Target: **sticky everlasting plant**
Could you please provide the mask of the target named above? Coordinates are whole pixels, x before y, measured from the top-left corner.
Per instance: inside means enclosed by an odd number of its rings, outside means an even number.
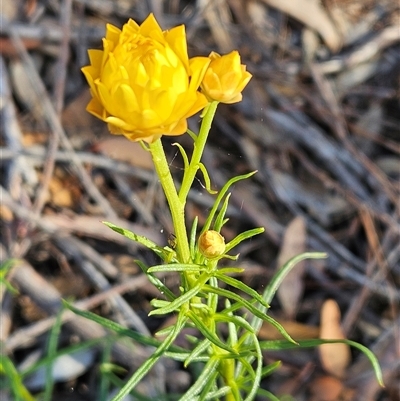
[[[298,262],[307,258],[324,258],[324,253],[307,253],[297,256],[281,267],[261,295],[234,277],[243,271],[236,263],[235,247],[243,241],[263,232],[263,228],[256,228],[241,233],[227,243],[219,232],[228,221],[226,215],[232,183],[251,177],[254,172],[232,178],[217,192],[212,191],[208,172],[201,159],[215,112],[219,103],[235,103],[242,99],[242,91],[251,78],[237,51],[222,56],[214,52],[207,57],[188,58],[185,26],[179,26],[165,32],[161,29],[152,14],[140,25],[131,20],[120,29],[108,24],[102,50],[89,50],[90,64],[82,69],[90,87],[92,98],[87,108],[89,112],[107,123],[112,134],[123,135],[130,141],[140,141],[151,154],[155,169],[167,200],[175,231],[173,244],[163,247],[146,238],[108,222],[104,223],[113,230],[152,250],[160,260],[159,265],[147,266],[141,261],[136,262],[160,292],[159,298],[152,301],[151,315],[176,314],[175,323],[159,332],[150,342],[131,332],[133,337],[155,347],[153,354],[123,385],[113,400],[121,400],[130,393],[161,357],[169,357],[181,362],[185,368],[195,363],[202,368],[190,387],[180,400],[253,400],[258,393],[271,400],[278,399],[259,386],[261,379],[277,368],[280,364],[263,365],[262,350],[315,346],[330,341],[324,340],[311,340],[298,343],[288,335],[284,328],[267,313],[271,300],[284,277]],[[206,190],[215,196],[215,202],[203,226],[199,228],[197,218],[187,226],[185,218],[185,205],[195,177],[200,172]],[[179,186],[174,183],[160,137],[186,134],[194,141],[190,158],[179,143],[173,144],[179,149],[184,165],[182,181]],[[282,335],[282,341],[259,341],[257,334],[263,321],[272,324]],[[180,278],[179,293],[174,293],[156,277],[159,272],[178,272]],[[197,335],[188,336],[190,347],[185,349],[173,343],[186,327],[197,329]],[[120,326],[88,312],[79,311],[70,306],[74,311],[117,331],[122,330]],[[201,111],[202,124],[197,134],[187,129],[187,119]],[[364,352],[370,359],[380,380],[380,370],[375,357],[362,345],[343,340]],[[220,259],[228,259],[232,261],[228,267],[218,267]]]

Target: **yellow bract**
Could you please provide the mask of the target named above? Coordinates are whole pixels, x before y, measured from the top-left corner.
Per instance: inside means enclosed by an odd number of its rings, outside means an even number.
[[[216,231],[212,230],[208,230],[203,232],[199,238],[198,243],[199,250],[202,255],[209,259],[215,258],[224,254],[225,248],[225,242],[224,238],[221,234]]]
[[[183,25],[175,27],[169,31],[162,31],[154,17],[152,13],[140,26],[131,19],[121,29],[107,23],[106,36],[103,40],[103,50],[89,50],[90,65],[81,68],[91,88],[92,99],[87,107],[88,111],[108,124],[110,131],[114,134],[122,134],[132,141],[143,140],[150,143],[164,135],[180,135],[187,131],[187,118],[202,110],[208,103],[206,98],[198,89],[211,59],[203,57],[188,58],[185,29]]]
[[[231,53],[221,56],[213,51],[209,56],[211,62],[203,79],[201,86],[202,92],[209,98],[207,99],[229,104],[238,102],[242,100],[242,92],[244,88],[250,80],[252,76],[249,72],[246,71],[246,65],[241,65],[240,54],[236,51],[232,51]]]

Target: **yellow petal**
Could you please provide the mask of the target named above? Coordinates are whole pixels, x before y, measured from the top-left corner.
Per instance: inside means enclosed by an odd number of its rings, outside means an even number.
[[[86,108],[87,111],[93,115],[100,119],[103,119],[103,115],[104,109],[102,105],[97,99],[98,98],[92,98]]]
[[[127,112],[131,112],[139,109],[138,101],[134,92],[130,86],[126,84],[122,84],[117,87],[114,97],[116,97],[121,108],[127,111]]]
[[[189,64],[187,48],[186,36],[184,24],[173,28],[165,33],[165,38],[167,42],[174,52],[175,53],[188,71]]]
[[[190,85],[190,90],[195,90],[199,87],[202,80],[210,63],[210,61],[208,57],[194,57],[189,60],[189,65],[191,78]]]
[[[152,12],[143,22],[140,26],[139,31],[140,34],[144,36],[148,36],[160,42],[164,42],[164,37],[161,28],[155,18]]]
[[[105,39],[111,43],[112,43],[113,47],[118,43],[121,30],[115,26],[111,24],[106,24],[106,35]]]

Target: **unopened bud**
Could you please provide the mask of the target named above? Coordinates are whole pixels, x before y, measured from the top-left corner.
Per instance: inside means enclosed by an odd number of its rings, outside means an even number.
[[[198,243],[199,249],[202,255],[209,259],[215,258],[224,254],[225,248],[225,242],[224,238],[221,234],[216,231],[212,230],[208,230],[200,235]]]

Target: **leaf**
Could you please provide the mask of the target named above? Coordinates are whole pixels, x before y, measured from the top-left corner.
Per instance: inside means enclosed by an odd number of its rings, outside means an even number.
[[[156,350],[140,367],[130,378],[128,381],[118,393],[111,401],[122,401],[141,380],[151,369],[171,346],[185,325],[187,318],[182,314],[180,314],[175,325],[174,329],[161,344]]]
[[[278,272],[276,272],[263,294],[263,298],[268,305],[272,299],[280,285],[286,276],[296,265],[298,263],[305,259],[320,259],[328,257],[326,253],[309,252],[297,256],[291,259],[283,266],[282,266]],[[257,333],[260,328],[263,320],[260,320],[256,317],[254,317],[251,323]],[[261,312],[265,312],[265,308],[261,304],[258,308]]]
[[[260,345],[263,350],[278,350],[302,348],[314,347],[327,344],[338,344],[343,343],[358,349],[368,358],[374,370],[376,378],[379,384],[384,387],[382,372],[378,361],[375,355],[366,347],[356,342],[349,340],[334,340],[315,339],[311,340],[302,340],[298,342],[298,346],[286,340],[260,341]]]
[[[198,294],[198,293],[202,288],[204,284],[210,277],[204,273],[197,281],[196,285],[188,291],[173,301],[168,303],[167,305],[161,308],[154,310],[149,313],[149,316],[165,314],[170,313],[177,310],[184,304],[189,301]]]
[[[243,241],[252,237],[256,235],[258,235],[264,232],[266,230],[262,227],[257,228],[251,229],[241,233],[228,243],[226,245],[226,249],[225,247],[226,252],[227,252],[232,249]]]
[[[261,295],[256,292],[256,291],[245,284],[241,281],[231,277],[225,275],[220,272],[216,271],[214,275],[218,279],[233,287],[234,287],[246,293],[251,297],[267,308],[269,308],[269,305],[265,303],[265,302]]]
[[[209,381],[213,383],[216,377],[217,373],[217,369],[220,362],[217,358],[210,358],[206,365],[204,367],[200,375],[195,382],[190,388],[180,399],[180,401],[193,401],[203,388],[207,385]]]
[[[150,267],[147,271],[148,273],[163,272],[180,272],[184,271],[189,272],[198,272],[206,270],[207,267],[203,265],[191,264],[183,264],[178,263],[174,264],[168,264],[158,265]]]
[[[304,284],[303,279],[305,268],[305,261],[303,260],[297,264],[295,269],[290,270],[280,285],[277,291],[277,296],[281,304],[286,316],[290,320],[294,320],[298,306],[304,291]],[[304,218],[299,216],[292,220],[286,229],[278,258],[278,267],[282,266],[292,258],[300,254],[304,253],[306,246],[306,224]]]
[[[202,231],[203,232],[210,229],[211,223],[214,218],[215,214],[218,209],[219,205],[226,193],[233,184],[241,180],[247,179],[256,173],[256,171],[254,171],[247,174],[234,177],[227,182],[220,191],[214,204],[207,218]]]
[[[258,309],[250,302],[244,299],[239,295],[227,290],[219,288],[215,288],[210,286],[206,284],[202,288],[203,291],[217,294],[224,297],[235,300],[238,304],[247,309],[259,319],[267,322],[274,326],[287,340],[297,344],[287,333],[281,324],[280,324],[275,320],[271,317],[262,312]]]
[[[235,350],[227,344],[220,340],[215,333],[212,332],[206,325],[203,320],[198,317],[193,311],[188,311],[186,314],[188,318],[190,318],[195,326],[207,339],[218,347],[227,351],[233,356],[238,354],[236,350]]]
[[[181,154],[184,164],[183,168],[186,170],[189,168],[189,161],[186,153],[183,147],[178,143],[174,143],[171,145],[176,146],[177,146]]]
[[[115,224],[109,222],[103,221],[102,223],[110,228],[114,231],[122,235],[127,238],[139,243],[144,246],[156,253],[160,258],[165,259],[172,253],[170,251],[158,246],[156,243],[145,237],[132,232],[132,231],[126,229],[115,225]]]
[[[218,191],[212,190],[211,187],[211,181],[208,173],[206,168],[203,163],[200,162],[198,166],[199,166],[200,171],[202,172],[205,183],[205,187],[208,193],[213,195],[217,193],[218,193]]]
[[[348,345],[344,343],[339,344],[327,344],[319,347],[319,353],[321,362],[325,370],[335,376],[343,378],[347,367],[350,362],[351,358],[350,350]],[[322,306],[321,311],[320,334],[320,339],[346,339],[340,325],[340,310],[338,304],[333,300],[326,300]]]

